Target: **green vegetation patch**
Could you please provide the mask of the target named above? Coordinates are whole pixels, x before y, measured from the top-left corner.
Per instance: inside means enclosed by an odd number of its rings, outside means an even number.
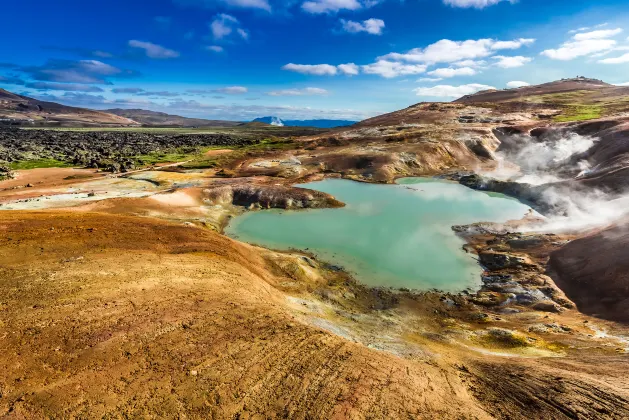
[[[239,147],[216,147],[222,149],[230,148],[234,150],[230,153],[208,157],[201,157],[181,165],[183,169],[200,169],[219,168],[227,166],[233,162],[245,158],[260,156],[273,151],[289,150],[295,148],[295,142],[289,139],[270,138],[262,140],[260,143]]]
[[[562,114],[555,117],[553,121],[560,122],[564,122],[581,121],[595,119],[602,117],[603,110],[600,105],[573,105],[566,107]]]
[[[55,159],[46,158],[42,159],[29,160],[12,162],[9,165],[10,169],[15,170],[25,170],[41,168],[55,168],[53,167],[63,168],[71,167],[75,166],[70,163],[62,161]]]

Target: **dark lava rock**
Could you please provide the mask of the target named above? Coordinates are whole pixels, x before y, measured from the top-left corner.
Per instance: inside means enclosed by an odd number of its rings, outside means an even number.
[[[214,204],[231,204],[253,208],[275,208],[292,209],[317,208],[344,207],[343,203],[337,200],[329,194],[309,189],[276,185],[268,185],[248,183],[240,184],[227,184],[204,190],[204,194],[208,200]]]
[[[507,240],[507,245],[514,249],[526,249],[538,247],[544,245],[547,241],[544,237],[540,236],[535,236],[531,237],[527,237],[518,239]]]
[[[528,264],[524,258],[509,254],[496,252],[487,251],[479,253],[479,257],[482,264],[484,266],[490,270],[498,270],[510,268],[514,268],[521,267]]]
[[[194,153],[199,147],[214,146],[241,146],[259,143],[261,139],[227,134],[160,134],[130,131],[105,132],[91,131],[84,132],[39,130],[25,130],[14,128],[0,128],[0,161],[11,162],[38,159],[54,159],[83,166],[108,170],[114,172],[125,172],[133,169],[142,162],[137,157],[155,152],[177,151],[183,153]],[[4,174],[0,166],[0,178]]]

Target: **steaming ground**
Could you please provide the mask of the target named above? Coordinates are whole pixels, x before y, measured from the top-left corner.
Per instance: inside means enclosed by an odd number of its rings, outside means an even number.
[[[580,134],[563,130],[556,130],[539,137],[523,134],[515,134],[502,137],[500,146],[495,153],[495,157],[498,162],[496,169],[489,171],[478,171],[484,175],[499,180],[526,184],[539,195],[541,201],[554,210],[545,215],[546,222],[543,226],[530,228],[539,231],[558,232],[575,231],[609,224],[629,214],[629,194],[607,191],[601,188],[587,188],[577,183],[593,173],[588,157],[601,140],[600,137]]]

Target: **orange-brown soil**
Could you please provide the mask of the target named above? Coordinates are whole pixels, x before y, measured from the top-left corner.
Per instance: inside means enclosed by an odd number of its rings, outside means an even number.
[[[40,195],[43,191],[55,188],[62,187],[92,179],[105,177],[107,174],[91,169],[65,168],[37,168],[39,169],[19,170],[15,172],[16,178],[0,181],[0,201],[4,197],[11,197],[11,199],[34,197]]]
[[[275,253],[239,243],[205,229],[143,217],[60,211],[29,212],[0,212],[0,413],[15,418],[68,417],[255,418],[626,418],[629,414],[629,381],[626,370],[627,357],[604,348],[586,347],[562,357],[538,358],[501,357],[471,351],[439,338],[437,334],[420,334],[422,324],[438,323],[443,331],[454,329],[456,324],[445,322],[457,313],[429,295],[418,301],[401,296],[398,309],[420,311],[409,322],[418,332],[406,335],[414,352],[379,351],[330,333],[311,324],[294,306],[307,308],[325,295],[318,305],[328,305],[337,293],[349,296],[345,280],[335,281],[336,274],[319,268],[306,275],[299,256]],[[344,304],[347,311],[352,301],[372,302],[354,307],[355,325],[364,317],[383,320],[372,333],[384,337],[397,334],[396,313],[374,308],[386,298],[357,287]]]

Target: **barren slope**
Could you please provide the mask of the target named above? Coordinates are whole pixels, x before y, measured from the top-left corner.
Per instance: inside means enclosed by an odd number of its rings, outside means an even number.
[[[128,118],[99,111],[82,108],[67,106],[52,102],[41,101],[33,98],[17,95],[0,88],[0,119],[12,120],[13,123],[25,125],[72,126],[137,126],[138,123]]]
[[[96,416],[223,418],[245,417],[338,418],[510,418],[516,415],[538,418],[627,418],[629,411],[625,357],[606,352],[595,358],[505,359],[455,350],[444,342],[422,339],[423,351],[410,358],[370,349],[304,323],[291,308],[301,302],[282,291],[291,284],[308,289],[318,277],[295,276],[295,257],[273,253],[236,242],[206,230],[145,218],[89,213],[37,212],[4,212],[0,214],[0,289],[1,293],[0,354],[0,412],[22,418]]]

